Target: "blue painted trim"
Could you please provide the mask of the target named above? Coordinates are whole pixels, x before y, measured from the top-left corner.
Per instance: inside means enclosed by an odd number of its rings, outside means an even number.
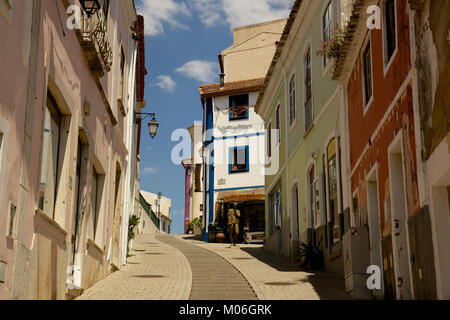
[[[213,190],[216,192],[225,191],[234,191],[238,190],[253,189],[265,188],[265,185],[260,185],[262,186],[255,186],[243,187],[231,188],[221,189],[217,189]]]
[[[243,146],[239,147],[230,147],[229,150],[229,174],[246,173],[250,172],[249,171],[249,146]],[[245,162],[246,168],[246,169],[239,170],[237,171],[233,171],[232,168],[233,164],[232,160],[233,158],[233,154],[235,150],[245,150],[246,164]]]
[[[206,228],[207,228],[209,224],[214,222],[214,166],[212,163],[209,167],[209,217],[207,225],[206,223]]]
[[[257,136],[264,136],[265,134],[264,132],[261,132],[257,133],[247,134],[231,136],[217,137],[213,137],[213,140],[228,140],[232,139],[243,138]]]

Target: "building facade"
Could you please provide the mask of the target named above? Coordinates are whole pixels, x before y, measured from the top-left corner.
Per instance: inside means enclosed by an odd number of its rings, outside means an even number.
[[[192,159],[191,178],[191,182],[190,219],[191,220],[196,218],[201,219],[204,208],[203,201],[203,185],[202,181],[203,177],[203,138],[203,125],[201,122],[197,122],[188,129],[191,137],[192,143]]]
[[[139,201],[140,207],[139,205],[138,216],[140,219],[139,225],[137,227],[136,234],[156,234],[160,233],[160,220],[152,207],[150,203],[147,202],[142,194],[140,193]]]
[[[144,199],[151,208],[151,211],[155,214],[158,219],[159,223],[159,229],[157,233],[162,233],[169,234],[171,231],[171,225],[172,221],[171,216],[171,212],[172,200],[163,196],[160,194],[156,194],[148,192],[141,190],[140,192]]]
[[[204,240],[208,239],[208,225],[215,223],[227,230],[226,214],[232,206],[237,205],[242,215],[240,221],[240,242],[245,241],[244,234],[263,234],[264,228],[264,125],[261,119],[255,112],[254,108],[263,79],[275,50],[275,43],[279,39],[286,20],[279,20],[270,22],[234,29],[234,44],[219,55],[219,62],[221,70],[221,83],[199,86],[204,111],[203,128],[203,147],[204,199],[203,228]]]
[[[137,131],[134,113],[144,100],[136,97],[136,77],[143,70],[136,70],[139,38],[143,38],[143,19],[139,23],[133,1],[101,1],[103,7],[90,17],[81,9],[80,1],[0,1],[0,40],[6,46],[0,52],[2,60],[0,83],[0,227],[0,299],[61,299],[72,298],[125,264],[126,260],[128,217],[135,212],[136,148]]]
[[[450,299],[450,252],[448,248],[450,241],[450,182],[450,90],[450,79],[448,75],[450,71],[450,19],[443,13],[450,11],[450,1],[409,0],[412,46],[413,48],[411,62],[415,73],[414,78],[416,82],[413,87],[414,106],[416,126],[420,124],[420,134],[416,134],[417,140],[419,200],[422,213],[418,218],[425,217],[427,228],[431,224],[437,297],[439,299]],[[429,289],[425,291],[421,279],[417,277],[420,266],[414,266],[413,283],[420,290],[415,289],[416,297],[431,297],[435,287],[426,283]],[[416,231],[422,222],[415,218],[409,218],[408,222]]]
[[[353,2],[353,10],[333,78],[340,80],[344,96],[341,109],[345,117],[344,122],[348,133],[346,141],[349,150],[346,170],[351,201],[351,226],[368,230],[369,264],[381,267],[383,280],[381,289],[374,289],[371,296],[389,299],[433,299],[445,297],[447,280],[442,268],[448,268],[448,256],[443,247],[448,238],[447,232],[442,229],[449,225],[448,212],[448,157],[448,119],[444,115],[448,107],[442,87],[440,93],[436,84],[448,85],[448,77],[438,71],[442,67],[448,69],[448,41],[437,39],[447,33],[442,28],[448,25],[448,18],[438,18],[442,4],[449,6],[448,0],[437,5],[434,1],[412,1],[402,0],[362,1]],[[369,29],[367,23],[370,19],[367,8],[372,5],[378,5],[380,15],[378,27]],[[433,210],[435,202],[439,210]],[[433,15],[437,19],[431,23]]]
[[[324,254],[323,258],[325,270],[343,276],[342,239],[349,226],[348,203],[344,202],[342,166],[342,129],[339,112],[341,95],[337,81],[332,81],[334,60],[316,53],[321,50],[321,42],[331,38],[334,28],[342,25],[343,1],[296,1],[268,73],[256,107],[258,112],[264,120],[266,129],[271,133],[266,137],[267,149],[266,156],[268,164],[279,163],[278,170],[266,174],[266,249],[294,260],[298,258],[300,242],[307,243],[321,249]]]
[[[184,218],[185,216],[184,223],[184,233],[187,234],[188,225],[191,220],[192,210],[191,206],[192,196],[192,158],[189,158],[182,161],[182,164],[185,170],[185,199]]]

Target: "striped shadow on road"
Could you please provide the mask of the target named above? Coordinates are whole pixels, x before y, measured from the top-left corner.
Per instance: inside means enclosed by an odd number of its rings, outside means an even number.
[[[257,300],[256,294],[244,276],[232,265],[228,261],[216,254],[206,249],[188,244],[169,235],[157,235],[156,239],[177,249],[185,255],[190,265],[192,272],[192,284],[190,300]]]

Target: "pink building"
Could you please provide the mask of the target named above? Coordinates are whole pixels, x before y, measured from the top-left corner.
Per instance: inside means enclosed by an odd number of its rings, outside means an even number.
[[[124,264],[126,260],[127,226],[129,214],[133,214],[137,171],[137,129],[134,112],[145,105],[143,95],[136,97],[136,84],[142,89],[145,72],[141,55],[137,55],[139,39],[142,47],[143,21],[138,22],[134,1],[100,1],[103,7],[89,18],[77,0],[49,1],[18,1],[0,0],[0,58],[2,62],[0,69],[0,299],[62,299],[73,298]],[[76,18],[78,11],[82,18],[79,22]],[[136,83],[136,78],[143,79]]]
[[[192,190],[191,185],[192,163],[192,158],[190,158],[182,161],[183,166],[185,170],[185,218],[184,233],[187,234],[188,232],[187,228],[189,223],[191,220],[191,202]]]

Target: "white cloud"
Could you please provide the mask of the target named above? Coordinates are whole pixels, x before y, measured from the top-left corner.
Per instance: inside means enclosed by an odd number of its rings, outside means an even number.
[[[177,84],[170,76],[166,75],[161,75],[156,78],[159,80],[156,84],[156,86],[158,86],[163,90],[166,92],[170,93],[174,93],[176,88]]]
[[[210,27],[215,25],[222,20],[222,14],[221,16],[222,8],[221,1],[215,0],[192,0],[191,3],[194,10],[196,10],[200,19],[205,25]]]
[[[217,63],[201,60],[195,60],[188,62],[175,71],[181,73],[187,77],[192,78],[200,82],[205,83],[210,83],[215,81],[218,76],[219,68]]]
[[[142,170],[144,174],[156,174],[158,171],[158,169],[150,167],[144,167]]]
[[[293,0],[254,0],[250,1],[234,0],[222,0],[222,8],[225,13],[227,22],[230,24],[232,28],[254,24],[288,17]]]
[[[228,23],[232,28],[254,24],[288,17],[292,5],[294,0],[253,0],[249,1],[235,0],[191,0],[189,5],[192,11],[196,12],[202,22],[209,27]]]
[[[146,35],[155,36],[160,34],[164,34],[164,23],[174,28],[188,29],[187,26],[179,22],[180,16],[190,16],[190,12],[184,2],[172,0],[140,0],[136,5],[138,13],[144,16],[145,30]]]
[[[209,27],[225,24],[229,24],[232,28],[284,18],[288,16],[294,0],[253,0],[249,1],[237,0],[192,0],[188,1],[180,0],[139,0],[136,5],[138,13],[144,16],[145,20],[145,31],[147,35],[156,36],[165,33],[165,26],[167,25],[173,28],[189,29],[189,27],[179,21],[183,17],[190,17],[195,16],[199,18],[202,23]]]

